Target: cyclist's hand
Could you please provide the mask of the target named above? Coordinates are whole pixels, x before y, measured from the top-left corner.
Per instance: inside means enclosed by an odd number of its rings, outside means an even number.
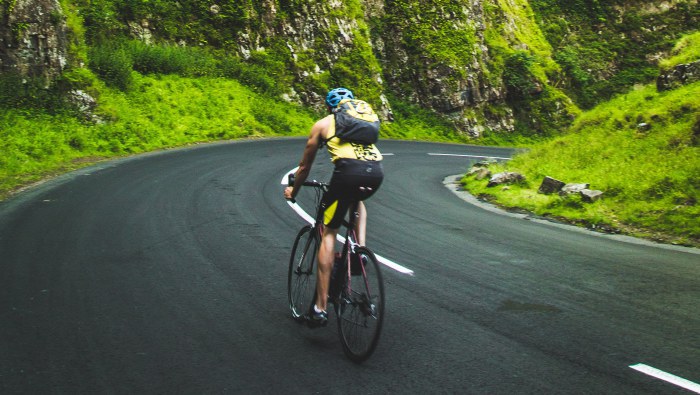
[[[293,187],[289,186],[285,188],[284,193],[285,199],[289,200],[293,200],[292,194],[293,190]]]

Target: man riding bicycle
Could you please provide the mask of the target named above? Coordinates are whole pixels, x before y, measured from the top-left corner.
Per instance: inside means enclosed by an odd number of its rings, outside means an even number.
[[[333,265],[336,235],[350,206],[354,201],[359,201],[358,211],[359,217],[356,222],[357,243],[365,245],[367,211],[361,200],[369,198],[379,187],[383,179],[382,155],[375,144],[366,144],[345,140],[336,136],[336,112],[341,101],[354,98],[353,92],[344,88],[337,88],[328,92],[325,101],[330,114],[316,122],[312,127],[294,181],[294,185],[286,188],[284,192],[285,199],[294,199],[308,176],[318,150],[325,144],[335,166],[328,191],[323,194],[321,205],[324,225],[324,229],[318,253],[318,264],[316,294],[316,301],[309,313],[309,320],[313,326],[322,326],[327,324],[327,303],[331,271]]]

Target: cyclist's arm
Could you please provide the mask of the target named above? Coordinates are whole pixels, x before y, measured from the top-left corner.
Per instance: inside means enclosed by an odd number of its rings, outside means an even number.
[[[293,188],[287,188],[285,191],[285,196],[289,199],[295,198],[304,182],[307,178],[309,174],[317,152],[322,141],[323,131],[327,129],[329,124],[329,118],[327,117],[316,122],[312,128],[297,171],[296,172]]]

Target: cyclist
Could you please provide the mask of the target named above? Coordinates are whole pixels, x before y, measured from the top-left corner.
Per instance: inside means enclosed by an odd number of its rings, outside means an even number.
[[[286,188],[283,195],[288,199],[295,198],[311,170],[317,151],[325,145],[335,166],[328,191],[322,196],[321,207],[325,227],[318,253],[318,263],[316,293],[316,302],[309,312],[310,326],[325,326],[327,322],[327,303],[330,278],[334,257],[336,235],[352,202],[359,201],[357,225],[355,231],[360,245],[365,245],[367,212],[362,200],[371,196],[379,187],[383,179],[382,155],[374,144],[360,144],[342,140],[335,135],[335,122],[334,111],[342,99],[354,99],[353,92],[344,88],[335,88],[328,92],[325,102],[330,114],[319,120],[313,125],[295,176],[294,185]]]

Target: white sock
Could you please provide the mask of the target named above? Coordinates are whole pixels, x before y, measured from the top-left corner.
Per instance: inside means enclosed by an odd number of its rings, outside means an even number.
[[[316,304],[314,304],[314,310],[316,313],[320,313],[325,312],[325,311],[318,308]]]

